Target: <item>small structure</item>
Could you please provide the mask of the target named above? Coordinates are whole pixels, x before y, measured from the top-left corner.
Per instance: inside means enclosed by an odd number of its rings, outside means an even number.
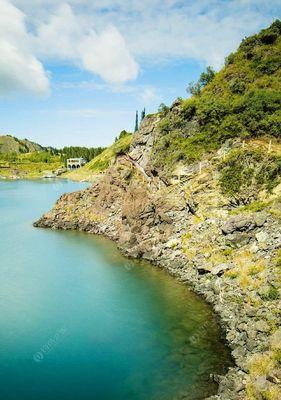
[[[67,169],[75,169],[79,168],[84,165],[86,164],[86,160],[84,158],[80,157],[81,158],[73,158],[67,159]]]

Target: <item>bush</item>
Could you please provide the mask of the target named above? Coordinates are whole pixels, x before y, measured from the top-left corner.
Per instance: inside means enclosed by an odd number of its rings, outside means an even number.
[[[241,77],[236,77],[238,78],[233,78],[229,83],[229,88],[232,93],[237,94],[241,94],[245,92],[246,88],[246,83],[241,80]]]
[[[279,298],[279,293],[278,289],[273,286],[270,286],[270,287],[266,293],[261,296],[263,300],[278,300]]]
[[[165,135],[166,134],[169,132],[170,128],[170,122],[169,118],[163,118],[159,124],[159,126],[158,126],[161,133]]]
[[[211,123],[219,123],[225,115],[229,113],[229,102],[228,102],[224,99],[214,99],[207,97],[201,100],[197,107],[197,112],[196,114],[201,125],[205,125]]]
[[[230,198],[237,199],[239,203],[246,204],[256,198],[258,192],[263,188],[270,191],[280,182],[281,170],[281,157],[270,156],[259,151],[239,149],[236,149],[231,152],[227,159],[219,165],[220,177],[220,185],[223,194]]]
[[[196,114],[196,101],[194,98],[190,98],[192,99],[189,99],[183,103],[182,112],[182,117],[187,120],[191,120]]]
[[[277,128],[275,124],[277,121],[266,122],[269,115],[274,113],[280,110],[281,102],[281,94],[276,91],[268,90],[255,90],[244,95],[244,96],[234,103],[233,107],[233,111],[251,136],[255,137],[266,134],[277,136],[278,132],[276,132]],[[270,131],[265,132],[265,124]]]
[[[227,66],[233,64],[235,59],[235,55],[234,53],[230,53],[225,59],[225,66]]]

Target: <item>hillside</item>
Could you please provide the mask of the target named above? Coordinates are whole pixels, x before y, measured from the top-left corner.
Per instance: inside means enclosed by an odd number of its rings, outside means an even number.
[[[60,155],[55,154],[56,150],[50,147],[47,148],[26,139],[21,140],[10,135],[2,135],[0,138],[0,179],[40,178],[47,175],[51,175],[58,171],[62,171],[63,163]]]
[[[281,336],[280,321],[281,295],[280,291],[281,239],[281,139],[280,133],[281,87],[280,64],[281,21],[276,21],[268,28],[242,42],[237,52],[229,56],[223,69],[216,74],[205,73],[191,89],[195,95],[187,100],[177,99],[171,107],[162,107],[160,112],[146,117],[132,140],[130,148],[115,155],[110,163],[102,162],[106,153],[101,153],[99,162],[92,160],[92,172],[104,171],[91,188],[62,196],[51,211],[45,214],[34,226],[58,229],[79,229],[89,233],[105,235],[117,242],[120,249],[129,256],[147,259],[191,286],[213,305],[220,318],[235,364],[224,377],[212,377],[219,383],[218,394],[211,400],[279,400],[281,396]]]
[[[129,148],[132,141],[132,135],[124,131],[120,135],[117,141],[110,146],[102,151],[102,153],[98,155],[89,162],[83,167],[79,169],[74,171],[69,172],[64,176],[73,180],[85,180],[92,181],[96,179],[98,175],[105,172],[109,166],[113,164],[118,156],[127,152]]]
[[[44,149],[42,146],[26,139],[19,139],[13,136],[9,135],[0,135],[0,154],[9,154],[14,153],[19,154],[32,152],[39,151],[43,151]]]
[[[69,158],[82,157],[90,161],[95,158],[105,150],[101,147],[95,147],[67,146],[61,149],[57,149],[52,147],[44,147],[38,144],[25,139],[21,140],[10,135],[2,135],[0,138],[0,178],[7,178],[18,179],[23,178],[27,179],[32,178],[40,178],[46,176],[53,176],[65,174],[66,170],[66,160]],[[76,171],[70,174],[70,178],[79,180],[89,178],[89,174],[86,167],[84,171]],[[105,158],[109,157],[108,162],[114,157],[114,148],[105,154]],[[115,143],[116,150],[119,143]],[[122,147],[122,140],[120,144]]]
[[[258,34],[245,39],[241,44],[237,52],[230,55],[226,60],[225,67],[218,73],[210,77],[210,81],[204,88],[204,84],[208,79],[208,74],[203,75],[201,86],[194,91],[200,92],[188,100],[178,99],[171,108],[162,112],[158,138],[154,144],[151,158],[153,166],[157,169],[169,172],[173,170],[174,165],[180,161],[187,163],[197,161],[207,152],[211,152],[217,149],[228,140],[239,138],[247,140],[266,135],[281,139],[281,113],[280,109],[281,99],[280,85],[281,75],[281,23],[278,19],[267,29],[263,30]]]

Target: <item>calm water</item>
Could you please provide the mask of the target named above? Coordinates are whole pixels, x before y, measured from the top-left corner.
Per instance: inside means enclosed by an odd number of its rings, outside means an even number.
[[[147,264],[129,261],[120,255],[115,246],[107,240],[76,232],[59,232],[34,228],[31,223],[47,210],[62,193],[79,189],[84,185],[61,181],[35,182],[19,181],[9,182],[0,182],[0,398],[4,400],[142,400],[201,399],[216,389],[208,380],[209,373],[224,372],[224,366],[229,365],[228,352],[221,340],[217,323],[209,307],[200,299],[165,273]]]

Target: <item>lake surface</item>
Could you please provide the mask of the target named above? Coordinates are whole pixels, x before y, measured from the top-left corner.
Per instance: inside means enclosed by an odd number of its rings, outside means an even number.
[[[59,180],[55,181],[0,181],[0,398],[4,400],[142,400],[201,399],[215,391],[216,387],[209,379],[209,373],[223,373],[230,364],[229,353],[221,339],[218,324],[209,306],[184,286],[160,270],[146,263],[129,261],[120,254],[113,243],[105,239],[77,232],[63,232],[34,228],[31,223],[48,210],[62,193],[80,189],[86,185]]]

